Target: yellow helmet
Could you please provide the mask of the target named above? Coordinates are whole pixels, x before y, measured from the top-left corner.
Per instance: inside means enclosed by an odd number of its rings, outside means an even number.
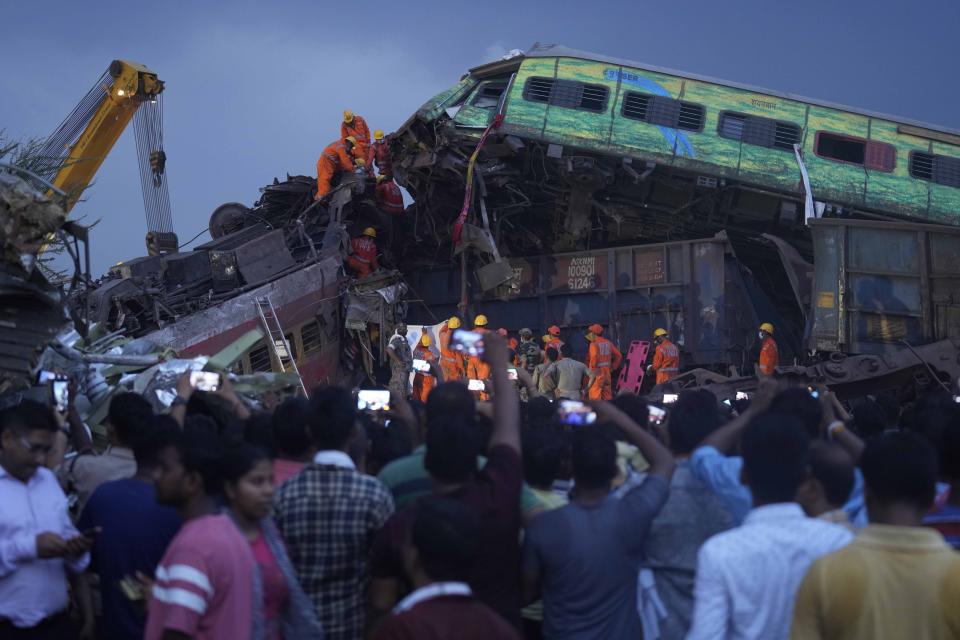
[[[661,328],[657,328],[654,332],[654,337],[659,337],[668,335],[668,333],[665,329]]]
[[[774,327],[770,322],[765,322],[760,325],[759,330],[766,332],[773,336],[774,333]]]
[[[544,343],[548,343],[552,340],[552,336],[548,334],[542,336],[542,340]]]
[[[353,114],[352,110],[343,110],[343,121],[345,124],[349,124],[353,122],[354,118],[354,114]]]
[[[420,341],[423,346],[428,347],[431,345],[431,339],[427,334],[423,334]]]
[[[480,314],[476,316],[474,322],[474,326],[485,326],[489,323],[487,318],[484,314]]]
[[[461,327],[461,322],[459,318],[454,316],[447,321],[447,325],[449,329],[456,329]]]
[[[374,131],[373,136],[374,140],[382,140],[384,137],[384,131],[378,129]]]
[[[368,227],[363,230],[362,235],[367,236],[372,238],[376,238],[377,237],[377,233],[375,229],[371,227]]]

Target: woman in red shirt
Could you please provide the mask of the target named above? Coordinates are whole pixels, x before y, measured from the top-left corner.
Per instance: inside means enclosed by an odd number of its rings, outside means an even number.
[[[227,453],[223,467],[224,491],[230,515],[250,544],[251,557],[258,569],[254,593],[262,603],[260,610],[254,612],[254,636],[274,640],[321,637],[321,627],[315,616],[313,605],[300,587],[279,533],[270,517],[274,494],[272,462],[266,452],[249,444],[243,444]]]

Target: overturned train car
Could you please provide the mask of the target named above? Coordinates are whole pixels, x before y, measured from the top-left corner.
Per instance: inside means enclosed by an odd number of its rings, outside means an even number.
[[[485,313],[494,325],[512,329],[559,324],[581,354],[580,329],[594,321],[606,322],[622,348],[663,325],[682,343],[683,368],[705,367],[718,372],[748,364],[758,320],[774,322],[786,365],[808,366],[852,354],[880,355],[942,341],[949,358],[957,359],[951,338],[960,338],[957,227],[960,222],[960,132],[820,101],[539,43],[525,52],[472,69],[454,86],[430,100],[390,138],[395,174],[415,200],[408,210],[405,273],[430,310],[411,304],[411,312],[424,322],[449,313]],[[452,233],[462,207],[467,211],[463,242],[453,251]],[[930,378],[948,378],[947,366]]]

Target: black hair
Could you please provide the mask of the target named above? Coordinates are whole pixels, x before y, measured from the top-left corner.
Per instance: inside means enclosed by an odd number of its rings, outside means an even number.
[[[150,403],[139,394],[130,392],[123,392],[113,396],[110,400],[107,419],[114,432],[119,443],[130,448],[135,444],[137,430],[148,428],[152,423],[154,414]]]
[[[878,403],[868,399],[866,399],[855,407],[852,412],[853,418],[853,427],[856,432],[863,440],[883,433],[887,426],[887,417],[886,412],[882,409]]]
[[[335,386],[317,387],[313,392],[311,399],[311,412],[309,424],[311,435],[317,447],[322,450],[342,450],[347,446],[354,432],[357,416],[354,398],[349,391]]]
[[[301,396],[296,396],[285,399],[274,411],[271,422],[277,453],[282,456],[301,457],[310,449],[310,440],[308,426],[310,415],[310,401]]]
[[[40,430],[52,432],[58,431],[59,427],[51,408],[44,404],[31,400],[23,400],[18,404],[0,411],[0,433],[8,429],[21,433],[33,430]]]
[[[243,423],[243,440],[247,443],[251,444],[259,448],[268,453],[272,458],[275,454],[275,446],[274,433],[272,427],[272,415],[265,411],[258,411],[251,414]]]
[[[544,351],[546,359],[551,362],[555,362],[559,357],[559,353],[556,348],[551,346],[552,347],[547,347]]]
[[[183,429],[172,444],[177,450],[183,467],[189,473],[197,473],[201,477],[205,492],[209,496],[220,494],[221,485],[221,468],[224,451],[216,430],[216,423],[210,418],[203,416],[189,416],[185,419]]]
[[[610,402],[616,407],[625,413],[634,422],[642,428],[646,428],[648,423],[649,415],[648,405],[645,399],[639,396],[628,394],[615,396]]]
[[[429,394],[426,404],[426,420],[428,425],[436,418],[453,415],[460,416],[464,419],[472,420],[476,410],[476,400],[473,393],[469,391],[466,385],[457,381],[447,381],[436,386]]]
[[[559,426],[559,418],[557,410],[557,403],[551,402],[548,398],[541,396],[535,396],[521,406],[524,425],[531,428],[536,429],[546,428],[553,429]]]
[[[464,420],[462,416],[450,415],[432,419],[426,434],[426,451],[424,461],[425,468],[433,478],[446,483],[460,483],[468,481],[476,471],[477,465],[476,460],[482,449],[479,435],[476,425]]]
[[[524,471],[525,478],[531,486],[549,488],[560,475],[569,450],[564,433],[560,429],[539,428],[528,428],[523,431],[523,444],[522,448]]]
[[[593,428],[579,430],[574,433],[572,447],[572,463],[574,482],[585,489],[601,489],[609,486],[611,482],[618,472],[616,461],[617,455],[616,444],[608,429],[598,428],[602,425],[597,425]]]
[[[800,420],[793,416],[768,413],[755,418],[746,428],[741,443],[743,466],[755,504],[766,503],[792,502],[807,473],[810,440]]]
[[[221,466],[223,481],[227,483],[235,483],[248,473],[260,462],[270,460],[269,452],[253,444],[245,443],[239,446],[228,449],[224,454]]]
[[[835,508],[839,508],[849,500],[854,484],[854,463],[851,457],[840,445],[820,440],[812,443],[809,450],[809,466],[813,477],[823,486],[827,502]]]
[[[572,347],[569,343],[564,343],[559,346],[559,351],[558,349],[559,354],[565,357],[570,357],[572,353]]]
[[[891,432],[872,439],[866,443],[860,462],[866,486],[878,501],[885,503],[904,502],[925,510],[933,504],[937,475],[937,455],[932,445],[924,437],[908,432]]]
[[[175,434],[179,433],[180,427],[176,420],[168,415],[155,415],[150,425],[144,429],[139,430],[134,440],[133,451],[138,470],[153,468],[157,464],[159,451],[169,445],[173,441]]]
[[[420,500],[417,505],[411,535],[412,543],[418,554],[425,573],[434,581],[465,581],[469,579],[479,548],[480,517],[475,510],[463,503],[449,498],[431,496]]]
[[[409,429],[404,421],[398,418],[391,418],[389,426],[372,422],[365,425],[369,444],[369,454],[367,462],[368,473],[373,473],[372,469],[378,470],[395,460],[410,454],[413,449],[413,444]]]
[[[960,422],[954,422],[946,426],[942,434],[938,449],[939,455],[939,467],[941,474],[949,481],[960,480]]]
[[[783,391],[775,396],[768,410],[769,413],[795,417],[800,421],[805,431],[810,438],[818,438],[820,431],[820,424],[822,416],[822,408],[818,399],[812,397],[806,388],[794,387]]]
[[[680,393],[677,401],[671,409],[668,424],[669,442],[671,450],[676,454],[683,455],[692,452],[703,440],[720,426],[721,418],[717,405],[716,397],[710,392],[705,390],[685,391]]]

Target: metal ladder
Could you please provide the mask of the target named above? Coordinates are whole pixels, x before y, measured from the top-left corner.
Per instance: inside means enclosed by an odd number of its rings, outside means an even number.
[[[297,380],[306,397],[307,390],[301,376],[295,360],[293,352],[280,324],[279,320],[269,296],[255,298],[256,307],[263,327],[266,332],[267,343],[280,368],[281,372],[286,372],[289,368],[296,374]],[[285,364],[285,359],[289,365]]]

